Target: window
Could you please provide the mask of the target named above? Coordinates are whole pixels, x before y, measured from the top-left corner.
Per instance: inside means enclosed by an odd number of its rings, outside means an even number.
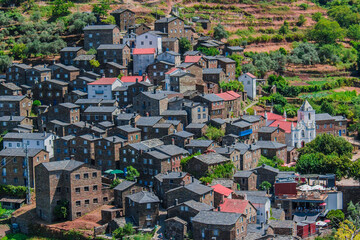
[[[95,172],[93,172],[92,175],[93,178],[96,178],[97,177],[97,173]]]
[[[76,174],[75,177],[76,180],[79,180],[80,178],[80,174]]]
[[[327,125],[325,123],[324,125],[324,129],[326,129]]]
[[[15,168],[13,169],[14,173],[17,173],[18,172],[17,168]]]
[[[85,186],[84,189],[84,191],[89,191],[89,187],[87,186]]]
[[[93,201],[93,203],[98,203],[98,199],[96,198],[94,198]]]
[[[145,208],[150,209],[151,209],[151,203],[147,203],[147,207]]]
[[[89,178],[89,174],[88,173],[84,173],[84,178],[87,179]]]
[[[75,192],[78,193],[80,193],[80,188],[75,188]]]
[[[214,231],[213,229],[213,234],[214,236],[218,236],[219,233],[217,229],[215,229]]]
[[[81,206],[81,201],[76,201],[76,206]]]
[[[91,202],[89,200],[85,200],[85,205],[87,205]]]
[[[93,191],[97,191],[98,190],[98,186],[96,185],[93,186]]]

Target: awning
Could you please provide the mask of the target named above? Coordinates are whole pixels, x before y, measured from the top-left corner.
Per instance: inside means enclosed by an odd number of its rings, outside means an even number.
[[[316,226],[321,226],[322,227],[327,225],[327,223],[323,221],[318,221],[317,223],[316,221]]]
[[[125,173],[121,170],[115,170],[111,171],[111,174],[121,174]]]
[[[324,203],[319,204],[319,206],[326,206],[326,205],[325,201]]]
[[[114,170],[111,169],[109,169],[104,172],[107,174],[112,174],[110,173]]]

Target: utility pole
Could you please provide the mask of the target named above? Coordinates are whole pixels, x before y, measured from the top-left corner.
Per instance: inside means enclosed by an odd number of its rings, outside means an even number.
[[[27,175],[27,194],[26,198],[27,204],[31,204],[31,196],[30,179],[29,163],[28,156],[28,150],[26,142],[25,145],[25,160],[27,171],[26,169]]]

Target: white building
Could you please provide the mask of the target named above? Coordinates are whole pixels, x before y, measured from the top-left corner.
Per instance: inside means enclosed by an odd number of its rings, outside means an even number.
[[[54,155],[54,143],[55,137],[53,134],[44,132],[45,133],[15,133],[11,132],[6,134],[3,138],[3,148],[23,148],[27,147],[29,149],[43,149],[48,152],[49,152],[49,156],[51,159]]]
[[[305,101],[298,111],[297,122],[297,124],[295,128],[292,124],[291,129],[291,146],[299,148],[303,147],[305,144],[315,139],[316,135],[315,113],[315,111],[306,99]]]
[[[120,87],[122,86],[122,82],[117,78],[101,78],[89,84],[88,85],[88,99],[102,99],[109,100],[113,99],[112,92],[112,90],[116,88],[116,87]]]
[[[266,196],[266,192],[256,191],[255,190],[253,194],[252,191],[246,191],[246,200],[249,200],[257,210],[257,224],[263,223],[267,222],[270,218],[270,214],[271,204],[270,199]]]
[[[136,39],[136,48],[154,48],[156,49],[156,53],[158,54],[162,52],[162,37],[159,35],[154,31],[150,31],[148,32],[147,32],[137,36]]]
[[[242,82],[244,86],[244,90],[247,92],[247,96],[252,99],[255,99],[256,97],[256,85],[257,79],[253,74],[249,73],[246,73],[239,76],[238,81]]]
[[[133,75],[141,75],[146,72],[146,69],[149,65],[154,63],[155,61],[156,52],[155,48],[136,48],[134,49],[133,50]]]

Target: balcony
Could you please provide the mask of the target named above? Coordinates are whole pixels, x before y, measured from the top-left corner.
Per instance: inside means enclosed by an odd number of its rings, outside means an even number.
[[[246,136],[252,134],[253,130],[252,132],[252,129],[247,129],[249,130],[240,131],[238,135],[241,136],[239,137]]]

